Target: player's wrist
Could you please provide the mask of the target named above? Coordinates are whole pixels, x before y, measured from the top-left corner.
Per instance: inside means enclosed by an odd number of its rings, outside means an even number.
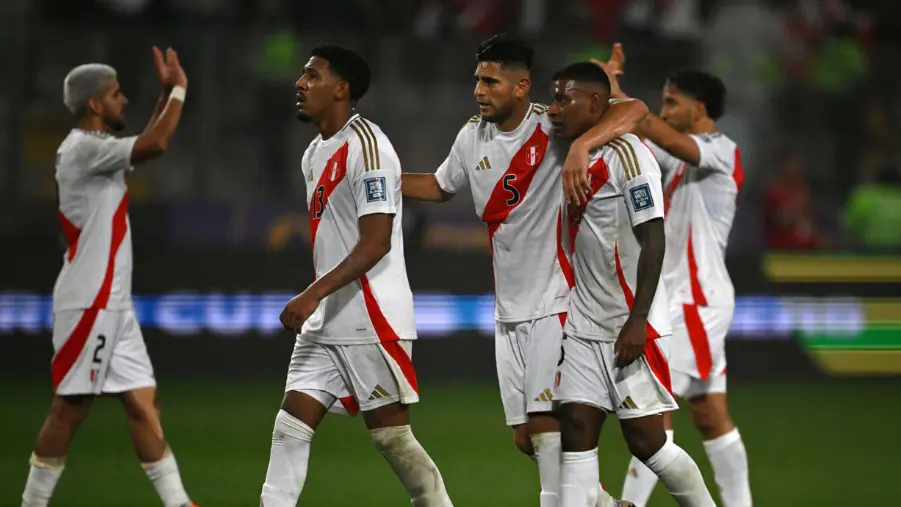
[[[177,100],[181,102],[185,102],[186,92],[186,87],[180,85],[176,85],[172,87],[169,93],[168,100]]]

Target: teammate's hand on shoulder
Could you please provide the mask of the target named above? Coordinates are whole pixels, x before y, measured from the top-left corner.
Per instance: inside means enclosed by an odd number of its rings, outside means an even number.
[[[562,179],[564,196],[567,202],[577,206],[588,200],[588,193],[590,193],[590,184],[588,178],[588,172],[590,157],[588,148],[575,141],[571,146],[564,161]]]
[[[646,319],[634,318],[631,315],[624,324],[614,345],[614,351],[616,358],[616,366],[621,368],[627,366],[639,358],[643,355],[647,337],[647,323]]]
[[[300,333],[302,327],[305,321],[315,312],[319,305],[321,300],[307,291],[305,291],[290,300],[281,313],[279,319],[282,325],[288,330]]]

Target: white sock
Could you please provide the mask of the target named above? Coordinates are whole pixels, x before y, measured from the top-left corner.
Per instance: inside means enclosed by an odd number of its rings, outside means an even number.
[[[142,463],[141,465],[147,476],[153,484],[165,507],[179,507],[190,506],[191,502],[183,486],[176,460],[171,451],[167,448],[162,459],[154,463]]]
[[[46,507],[51,498],[56,485],[65,467],[65,458],[40,458],[32,453],[30,460],[30,468],[24,492],[22,496],[22,507]]]
[[[314,435],[314,430],[304,423],[281,409],[277,414],[273,432],[269,463],[265,481],[263,485],[260,503],[261,507],[296,507],[299,497],[304,485],[307,474],[311,443]]]
[[[730,432],[715,439],[704,442],[704,446],[715,475],[715,479],[720,491],[720,496],[725,507],[752,507],[752,501],[749,480],[749,470],[746,450],[737,427]]]
[[[636,507],[644,507],[648,502],[655,486],[658,480],[657,475],[649,469],[638,459],[633,456],[630,462],[623,488],[622,499],[634,503]],[[666,430],[667,442],[673,442],[674,430]]]
[[[589,451],[579,452],[562,452],[560,499],[560,507],[594,507],[597,502],[597,496],[600,488],[597,447]]]
[[[561,438],[560,432],[548,432],[530,435],[530,438],[534,447],[541,489],[539,507],[558,507],[560,484]]]
[[[370,431],[371,438],[375,446],[387,461],[403,484],[411,498],[413,507],[454,507],[446,491],[443,479],[437,467],[422,446],[415,438],[409,425],[400,426],[380,428]]]
[[[668,442],[655,454],[645,462],[646,466],[655,473],[681,507],[717,507],[707,489],[700,471],[696,464],[688,454],[673,442]]]

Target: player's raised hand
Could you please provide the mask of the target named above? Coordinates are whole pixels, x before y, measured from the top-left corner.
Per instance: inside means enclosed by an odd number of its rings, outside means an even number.
[[[567,202],[573,205],[578,206],[587,201],[590,190],[590,184],[588,178],[588,171],[590,159],[588,148],[577,142],[573,142],[564,161],[563,172],[562,176],[564,196]]]
[[[313,314],[320,304],[320,299],[306,291],[296,296],[289,301],[281,313],[279,318],[282,325],[288,330],[300,333],[302,327],[305,321]]]
[[[179,86],[187,88],[188,81],[184,70],[180,64],[176,51],[169,47],[166,52],[166,65],[169,73],[172,86]]]
[[[639,358],[643,355],[647,337],[647,321],[643,319],[633,318],[631,315],[624,324],[614,345],[614,351],[616,359],[616,366],[621,368],[627,366]]]
[[[162,52],[157,46],[153,46],[152,48],[155,70],[159,80],[163,87],[168,89],[172,87],[170,72]]]

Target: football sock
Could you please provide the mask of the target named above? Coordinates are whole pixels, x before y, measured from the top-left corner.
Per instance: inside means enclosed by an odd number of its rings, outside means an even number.
[[[715,475],[715,480],[719,488],[722,502],[725,507],[751,507],[752,503],[749,479],[749,471],[746,450],[737,427],[731,431],[715,439],[704,442],[704,446]]]
[[[663,447],[645,462],[646,466],[655,473],[673,497],[681,507],[717,507],[707,489],[700,471],[696,464],[688,454],[673,442],[667,441]]]
[[[165,507],[181,507],[192,504],[183,486],[176,460],[170,449],[167,448],[161,460],[153,463],[142,463],[141,465],[147,476],[151,481]]]
[[[51,498],[56,485],[65,467],[65,458],[41,458],[32,453],[30,460],[30,468],[24,492],[22,496],[22,507],[46,507]]]
[[[414,507],[453,507],[444,485],[443,479],[437,467],[425,450],[415,438],[409,425],[380,428],[370,431],[371,438],[375,446],[387,461],[403,484],[407,491]]]
[[[638,507],[644,507],[648,502],[655,486],[658,480],[657,475],[649,469],[638,459],[633,456],[630,462],[623,488],[622,498],[633,503]],[[667,438],[667,442],[673,442],[674,430],[666,430]]]
[[[534,434],[530,436],[535,451],[535,455],[538,468],[541,489],[539,507],[558,507],[560,483],[561,435],[558,431]]]
[[[600,490],[597,447],[589,451],[579,452],[562,452],[561,470],[560,507],[594,507],[597,503],[597,496]]]
[[[313,429],[281,409],[277,414],[272,439],[269,464],[261,496],[261,507],[296,507],[301,492],[307,475],[310,448],[314,433]]]

